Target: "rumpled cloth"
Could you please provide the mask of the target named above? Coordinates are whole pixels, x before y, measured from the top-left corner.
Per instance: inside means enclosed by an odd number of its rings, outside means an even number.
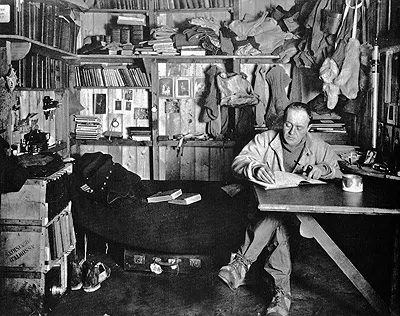
[[[253,88],[244,73],[233,73],[229,74],[225,73],[220,73],[217,77],[217,85],[221,95],[221,106],[234,107],[240,107],[256,105],[259,101],[258,96],[254,94]]]
[[[227,130],[228,120],[228,108],[221,108],[219,102],[220,99],[217,85],[217,81],[216,76],[223,72],[218,66],[213,65],[206,71],[206,75],[208,87],[208,95],[206,96],[201,115],[200,121],[207,123],[206,132],[213,137],[218,138],[223,133]]]
[[[257,65],[255,72],[254,92],[259,98],[260,102],[256,105],[254,109],[255,115],[255,126],[263,126],[265,123],[265,118],[266,110],[268,106],[270,95],[270,89],[269,85],[266,80],[267,69],[265,65]]]
[[[271,88],[271,96],[270,103],[266,115],[266,126],[272,129],[275,128],[280,127],[284,109],[288,106],[290,102],[287,96],[285,89],[289,84],[291,82],[291,78],[287,74],[281,66],[278,65],[271,68],[268,72],[266,76],[266,80]]]

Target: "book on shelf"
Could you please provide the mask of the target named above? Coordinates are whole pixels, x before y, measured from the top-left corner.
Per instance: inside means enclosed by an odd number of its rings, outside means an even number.
[[[257,184],[261,186],[266,190],[275,189],[280,189],[297,187],[301,185],[314,185],[327,184],[324,181],[315,179],[306,179],[306,177],[302,175],[287,172],[279,171],[274,171],[275,179],[275,183],[272,184],[257,180],[253,179],[249,181]]]
[[[182,193],[182,195],[173,200],[169,200],[168,203],[172,204],[183,205],[188,205],[196,202],[201,200],[201,195],[198,193]]]
[[[148,203],[156,203],[160,202],[169,201],[173,199],[175,199],[181,195],[182,195],[182,190],[180,189],[170,189],[172,190],[162,191],[158,192],[148,197],[147,200]]]
[[[180,51],[180,55],[183,56],[205,56],[206,54],[206,50],[200,47],[196,48],[188,48],[184,46],[183,46]]]
[[[146,16],[143,14],[141,14],[137,13],[139,14],[122,15],[118,16],[117,19],[117,24],[120,25],[139,25],[146,26]]]

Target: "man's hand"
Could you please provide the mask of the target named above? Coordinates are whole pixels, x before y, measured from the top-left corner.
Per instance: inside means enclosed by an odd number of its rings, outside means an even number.
[[[253,176],[258,180],[268,183],[272,184],[275,183],[275,177],[273,172],[267,165],[263,166],[257,167],[253,169]]]
[[[305,170],[307,170],[309,166],[313,167],[309,169],[311,169],[307,174],[306,172],[307,179],[318,179],[323,176],[327,174],[327,172],[326,167],[322,164],[318,164],[320,165],[307,165],[305,166]]]

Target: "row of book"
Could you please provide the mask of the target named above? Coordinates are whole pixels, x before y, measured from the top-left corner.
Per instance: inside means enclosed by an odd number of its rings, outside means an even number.
[[[19,86],[25,88],[54,89],[62,89],[68,87],[69,83],[69,76],[70,72],[68,64],[62,60],[54,59],[48,56],[43,56],[36,53],[28,53],[26,57],[21,60],[15,61],[12,62],[12,67],[16,70],[19,81]]]
[[[76,66],[75,77],[75,86],[86,87],[150,87],[150,80],[145,72],[140,67],[128,67],[124,66],[116,67],[104,67],[100,65],[98,66],[93,65],[89,66],[85,65],[86,66]]]
[[[96,0],[94,4],[93,8],[100,9],[118,9],[137,10],[148,10],[148,1],[146,0]]]
[[[100,119],[98,117],[94,116],[75,115],[74,117],[75,125],[75,129],[76,139],[79,140],[99,140],[102,134],[102,127]]]
[[[10,23],[2,23],[1,33],[5,34],[20,35],[40,42],[53,47],[61,49],[68,52],[75,53],[77,49],[76,40],[78,33],[80,29],[79,25],[75,22],[73,12],[60,2],[29,1],[19,0],[5,0],[9,3],[10,11]]]
[[[224,8],[233,6],[233,0],[157,0],[156,5],[156,9],[160,10],[181,9],[187,9],[208,8]]]
[[[47,231],[48,237],[47,242],[47,246],[49,250],[49,254],[47,259],[54,260],[58,259],[65,253],[71,251],[76,243],[76,239],[72,216],[71,211],[63,211],[58,217],[47,226]]]
[[[313,113],[312,118],[310,125],[310,131],[312,132],[327,133],[346,133],[346,126],[345,122],[340,118],[342,117],[334,113],[330,113],[325,115],[318,115],[315,113]]]

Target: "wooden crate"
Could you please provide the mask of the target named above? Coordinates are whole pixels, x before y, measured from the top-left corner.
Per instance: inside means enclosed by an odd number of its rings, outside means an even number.
[[[24,271],[16,269],[6,270],[2,269],[0,280],[0,296],[6,301],[9,306],[13,306],[13,310],[21,310],[21,315],[30,315],[36,313],[42,314],[52,308],[61,296],[67,290],[68,282],[68,255],[64,254],[50,270],[46,272]]]
[[[18,304],[23,305],[33,312],[40,312],[45,311],[50,302],[54,302],[56,297],[60,296],[67,290],[68,268],[68,257],[75,249],[76,241],[71,208],[71,202],[67,197],[65,186],[67,182],[67,170],[64,168],[47,178],[28,179],[19,191],[3,194],[1,198],[0,221],[0,295],[6,299],[8,304],[13,297],[20,297]]]
[[[32,271],[45,273],[51,269],[59,261],[63,254],[71,252],[75,247],[76,241],[71,208],[71,202],[64,210],[45,226],[37,225],[37,221],[33,221],[31,225],[27,225],[28,221],[24,221],[24,225],[20,225],[16,219],[11,224],[4,224],[0,225],[0,269],[9,271],[13,270],[30,272]]]
[[[19,225],[46,225],[55,215],[49,206],[49,200],[52,200],[49,196],[49,188],[51,182],[56,181],[56,186],[61,186],[65,185],[67,174],[67,167],[60,170],[49,177],[33,179],[27,179],[24,184],[18,192],[13,192],[1,194],[0,217],[0,224],[15,224],[17,219]],[[61,208],[64,208],[68,200],[66,193],[61,196],[54,197],[54,200],[58,200],[60,205],[62,202]]]

